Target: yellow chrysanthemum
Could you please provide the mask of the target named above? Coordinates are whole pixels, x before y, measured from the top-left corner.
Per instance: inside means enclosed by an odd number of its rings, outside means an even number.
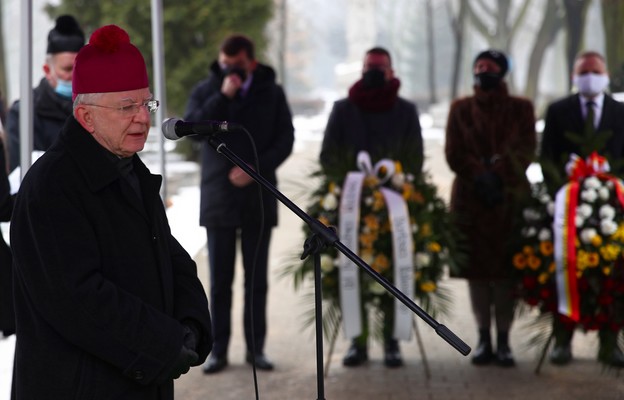
[[[371,266],[374,270],[381,274],[382,273],[389,269],[390,265],[390,262],[387,256],[383,254],[380,254],[375,257]]]
[[[553,248],[553,243],[550,241],[541,241],[540,244],[540,250],[541,254],[545,256],[549,256],[553,254],[554,246]]]
[[[530,255],[534,254],[534,250],[532,246],[526,245],[524,246],[523,247],[523,253],[526,255]]]
[[[537,279],[539,283],[543,285],[544,284],[548,281],[550,275],[548,273],[542,272],[538,277]]]
[[[437,253],[441,251],[441,247],[439,243],[436,242],[432,242],[428,244],[428,249],[430,252]]]
[[[609,267],[603,267],[602,271],[605,276],[607,276],[611,275],[611,268]]]
[[[400,161],[395,161],[395,173],[402,173],[403,171],[402,165]]]
[[[428,223],[423,223],[421,226],[420,231],[420,235],[423,237],[427,237],[431,235],[431,225]]]
[[[427,293],[435,291],[437,287],[435,282],[431,281],[428,281],[421,283],[419,287],[420,287],[421,291]]]
[[[551,262],[548,268],[548,272],[551,274],[555,273],[556,269],[556,265],[554,261],[552,262]]]
[[[377,238],[377,237],[378,236],[373,233],[361,233],[359,237],[361,247],[364,248],[369,248],[369,249],[373,247],[373,244]]]
[[[541,265],[541,260],[540,258],[533,255],[532,255],[528,257],[528,266],[533,270],[537,270]]]
[[[364,217],[364,222],[365,226],[369,228],[371,231],[375,231],[379,230],[380,227],[379,220],[375,215],[369,214]]]
[[[594,268],[598,266],[600,261],[600,257],[599,257],[598,253],[592,252],[591,251],[588,255],[587,263],[589,268]]]
[[[514,255],[513,259],[513,263],[514,267],[520,270],[524,269],[527,265],[527,261],[525,255],[521,253],[518,253]]]
[[[376,187],[379,185],[379,179],[375,176],[371,175],[364,177],[364,185],[371,188]]]
[[[594,235],[591,240],[591,244],[595,247],[599,247],[601,246],[603,241],[601,236],[599,235]]]
[[[336,186],[335,181],[334,183],[333,181],[328,184],[328,191],[329,193],[333,193],[335,190]]]
[[[324,216],[319,216],[318,219],[322,224],[326,226],[330,226],[331,224],[328,218]]]

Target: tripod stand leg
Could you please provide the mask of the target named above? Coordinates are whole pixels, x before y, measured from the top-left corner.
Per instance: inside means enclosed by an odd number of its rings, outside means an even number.
[[[429,380],[431,376],[425,349],[422,340],[419,329],[418,328],[417,322],[414,318],[413,321],[413,325],[417,342],[419,349],[419,351],[422,357],[423,365],[426,379]]]

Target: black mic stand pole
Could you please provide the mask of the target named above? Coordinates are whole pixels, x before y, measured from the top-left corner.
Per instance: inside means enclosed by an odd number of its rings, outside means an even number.
[[[306,223],[314,234],[304,243],[304,251],[301,257],[303,259],[312,254],[314,255],[315,299],[316,344],[317,358],[317,387],[318,393],[317,400],[324,400],[323,359],[322,310],[322,304],[320,266],[320,251],[329,245],[334,247],[367,273],[395,297],[433,328],[440,337],[465,356],[470,353],[471,348],[444,325],[439,323],[392,284],[373,269],[341,242],[333,228],[327,227],[302,210],[282,193],[273,185],[228,148],[218,136],[212,135],[207,138],[208,142],[215,150],[244,171],[264,188],[270,192],[282,203]]]

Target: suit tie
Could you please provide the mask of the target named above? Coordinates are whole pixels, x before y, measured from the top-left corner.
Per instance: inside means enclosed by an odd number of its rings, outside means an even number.
[[[595,114],[594,105],[595,107],[596,103],[590,100],[586,102],[586,115],[585,124],[586,132],[590,133],[594,133],[595,131],[595,123],[594,125]]]

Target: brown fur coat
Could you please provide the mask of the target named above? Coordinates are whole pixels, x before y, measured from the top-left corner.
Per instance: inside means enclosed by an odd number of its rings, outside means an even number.
[[[499,87],[487,93],[475,86],[475,95],[455,101],[451,106],[447,122],[445,150],[447,162],[456,176],[452,186],[451,209],[457,219],[457,223],[466,240],[469,253],[469,261],[459,275],[470,279],[492,279],[508,277],[511,271],[511,265],[507,250],[507,245],[518,198],[529,191],[525,171],[533,158],[536,145],[535,120],[532,103],[528,100],[510,96],[504,83]],[[490,208],[480,199],[475,190],[475,179],[486,171],[491,171],[501,178],[503,186],[503,202]]]

